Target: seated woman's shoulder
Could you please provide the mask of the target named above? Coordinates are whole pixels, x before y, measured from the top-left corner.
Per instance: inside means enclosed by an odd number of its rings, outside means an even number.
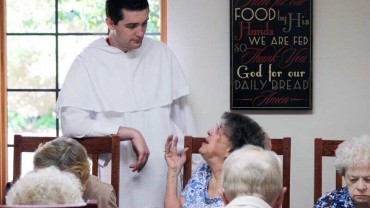
[[[343,188],[329,192],[320,197],[314,206],[314,208],[336,207],[349,208],[353,208],[355,207],[354,203],[349,194],[348,191],[347,187],[343,187]]]

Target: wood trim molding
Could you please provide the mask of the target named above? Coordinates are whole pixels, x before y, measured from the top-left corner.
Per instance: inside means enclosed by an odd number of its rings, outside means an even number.
[[[160,32],[161,41],[164,43],[167,43],[167,0],[161,0],[160,5],[160,19],[161,23]]]
[[[6,81],[6,75],[7,77],[6,68],[6,0],[0,0],[0,130],[1,128],[0,135],[0,193],[0,199],[4,198],[3,197],[3,190],[7,181],[7,119],[7,111],[6,104],[7,106]]]

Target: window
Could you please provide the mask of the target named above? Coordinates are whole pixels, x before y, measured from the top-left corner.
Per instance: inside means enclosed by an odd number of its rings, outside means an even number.
[[[53,111],[58,94],[63,84],[64,79],[69,67],[73,60],[83,47],[98,37],[107,34],[107,28],[104,21],[105,17],[105,1],[99,0],[84,1],[80,0],[12,0],[6,2],[6,26],[7,61],[6,70],[2,68],[0,76],[7,76],[7,84],[6,89],[1,89],[7,91],[7,103],[5,107],[7,114],[8,174],[8,180],[12,178],[13,139],[14,134],[57,136],[61,135],[59,123]],[[149,0],[150,8],[150,17],[146,35],[165,42],[165,22],[161,20],[165,15],[165,0]],[[0,18],[4,19],[2,12]]]

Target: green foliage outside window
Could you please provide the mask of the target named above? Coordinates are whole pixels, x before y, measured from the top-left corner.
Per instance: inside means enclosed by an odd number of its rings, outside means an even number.
[[[27,132],[32,131],[33,128],[38,129],[38,132],[43,132],[48,129],[55,129],[56,122],[55,117],[53,111],[53,109],[49,109],[47,113],[41,116],[36,117],[26,116],[22,115],[22,114],[17,112],[11,111],[8,114],[8,127],[19,132]]]

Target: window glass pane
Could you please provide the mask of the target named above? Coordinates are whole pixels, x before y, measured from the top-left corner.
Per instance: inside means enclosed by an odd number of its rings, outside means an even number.
[[[10,0],[5,3],[7,3],[7,33],[13,33],[15,32],[20,33],[33,32],[42,33],[46,33],[55,32],[55,0]]]
[[[21,177],[22,177],[28,172],[33,170],[33,160],[34,152],[23,152],[21,158],[22,156],[21,173]]]
[[[66,74],[68,71],[73,61],[76,57],[82,50],[82,49],[88,45],[93,41],[102,36],[98,36],[92,35],[86,36],[59,36],[59,87],[61,88],[63,83],[65,79]]]
[[[9,147],[7,148],[8,160],[8,181],[12,181],[13,179],[13,160],[14,152],[13,154],[14,149],[13,147]]]
[[[55,104],[55,92],[8,92],[8,139],[8,143],[13,144],[14,140],[13,138],[14,134],[33,135],[56,136],[56,117],[54,112]]]
[[[160,0],[149,0],[150,9],[149,20],[147,30],[147,32],[153,33],[151,32],[160,32]]]
[[[58,13],[59,24],[58,28],[61,33],[87,32],[92,32],[107,33],[107,27],[105,23],[105,1],[101,0],[86,0],[82,1],[70,0],[58,0],[59,4]]]
[[[87,32],[92,33],[106,33],[108,30],[105,21],[106,14],[105,11],[105,1],[99,0],[80,1],[70,0],[59,0],[58,16],[59,20],[58,24],[59,24],[58,28],[59,32],[64,33]],[[150,17],[147,30],[149,32],[160,32],[160,0],[149,0],[150,8]]]
[[[56,61],[55,54],[55,37],[45,36],[7,36],[7,70],[8,88],[12,89],[19,88],[27,89],[28,88],[55,88],[55,65]]]
[[[22,153],[21,158],[22,156],[21,173],[21,177],[25,175],[25,174],[33,169],[33,159],[34,153],[28,152],[24,152],[26,153]],[[8,150],[8,181],[12,181],[13,179],[13,163],[14,149],[13,147],[9,147]]]
[[[145,35],[153,39],[160,41],[160,35],[154,35],[149,34]]]

